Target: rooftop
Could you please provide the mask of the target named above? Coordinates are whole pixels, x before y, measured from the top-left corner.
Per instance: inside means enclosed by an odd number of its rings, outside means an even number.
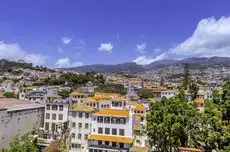
[[[198,98],[194,100],[196,101],[194,102],[199,103],[204,103],[206,101],[202,98]]]
[[[178,147],[179,152],[202,152],[202,150],[194,148],[180,147]]]
[[[47,98],[60,98],[62,97],[56,94],[50,94],[52,95],[47,95]]]
[[[131,105],[135,106],[135,109],[134,110],[144,111],[145,109],[145,107],[141,104],[134,101],[131,101],[127,103],[127,105]]]
[[[28,101],[23,101],[18,99],[8,98],[3,98],[5,99],[0,99],[0,109],[5,109],[13,111],[11,110],[13,110],[33,108],[40,107],[44,107],[44,105],[34,103],[26,102]]]
[[[135,146],[131,147],[129,151],[132,152],[148,152],[148,148],[146,147],[142,147]]]
[[[127,117],[129,116],[129,111],[125,110],[111,109],[102,109],[104,110],[100,110],[100,111],[95,113],[94,115],[111,116],[114,116]]]
[[[83,104],[74,104],[72,110],[77,111],[87,112],[91,112],[95,111],[95,109],[87,105]]]
[[[133,138],[126,137],[122,136],[113,136],[103,135],[91,134],[89,137],[89,139],[94,140],[100,140],[112,142],[124,143],[131,144],[133,140]]]
[[[77,92],[72,92],[70,95],[76,96],[81,95],[85,95],[85,93]]]

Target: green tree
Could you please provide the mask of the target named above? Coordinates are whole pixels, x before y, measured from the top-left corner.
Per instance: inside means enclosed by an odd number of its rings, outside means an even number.
[[[69,97],[69,94],[73,91],[69,90],[71,91],[65,90],[61,90],[63,91],[59,91],[58,94],[60,96],[65,99]]]
[[[154,98],[154,94],[152,90],[144,88],[140,89],[137,90],[137,95],[141,98],[147,99],[150,98]]]
[[[17,135],[10,144],[9,152],[38,152],[37,138],[36,138],[32,135],[28,134],[26,134],[22,136]]]
[[[198,92],[198,88],[199,89],[196,83],[195,82],[191,82],[191,84],[189,86],[189,93],[191,94],[192,100],[195,100]]]
[[[4,95],[4,97],[9,98],[15,98],[15,94],[12,92],[6,92],[2,95]]]

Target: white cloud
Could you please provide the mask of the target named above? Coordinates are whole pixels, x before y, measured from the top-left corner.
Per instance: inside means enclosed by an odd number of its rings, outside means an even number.
[[[63,44],[68,44],[73,40],[70,38],[66,37],[62,37],[62,40]]]
[[[25,62],[29,62],[34,64],[35,65],[44,65],[45,63],[46,57],[42,55],[38,54],[30,53],[22,48],[21,47],[19,44],[15,43],[6,43],[2,41],[0,41],[0,58],[3,59],[16,60],[14,61],[20,60],[24,60]]]
[[[156,53],[158,53],[162,51],[160,48],[155,48],[154,51]]]
[[[62,48],[58,48],[58,52],[63,53],[64,51]]]
[[[160,60],[166,59],[168,56],[168,52],[165,52],[155,57],[147,56],[141,56],[137,58],[134,60],[132,61],[135,62],[136,64],[143,65],[150,64],[150,63]]]
[[[111,43],[101,43],[99,48],[97,49],[100,51],[108,52],[112,52],[113,46]]]
[[[170,52],[177,55],[194,56],[203,56],[207,57],[216,56],[230,56],[230,17],[221,17],[220,19],[216,20],[215,18],[211,17],[212,18],[203,19],[199,22],[193,34],[193,35],[183,42],[169,50],[171,51]]]
[[[136,45],[136,49],[135,50],[140,53],[145,53],[146,45],[146,43],[141,43],[143,44],[138,44]]]
[[[59,68],[67,68],[81,66],[84,64],[80,62],[77,62],[71,63],[69,58],[62,58],[58,59],[58,61],[56,62],[56,66]]]

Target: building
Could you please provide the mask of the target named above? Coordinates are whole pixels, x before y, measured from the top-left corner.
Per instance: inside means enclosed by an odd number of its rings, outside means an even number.
[[[161,98],[164,97],[168,98],[168,99],[175,96],[176,95],[176,91],[172,90],[164,90],[166,91],[161,91]]]
[[[80,103],[78,104],[82,103],[80,104],[84,103],[88,96],[86,93],[76,92],[74,92],[70,94],[71,100],[72,98],[73,103]]]
[[[101,151],[106,152],[104,151],[111,152],[127,152],[132,146],[132,145],[134,138],[134,132],[133,134],[134,126],[134,121],[135,114],[133,109],[129,110],[106,109],[103,109],[93,114],[92,121],[92,127],[90,137],[89,135],[88,148],[89,152],[96,152],[94,151],[103,152]]]
[[[44,114],[45,106],[43,105],[38,104],[34,103],[28,103],[28,102],[16,99],[6,99],[2,98],[4,99],[0,99],[0,147],[3,148],[8,148],[10,143],[15,136],[19,134],[20,135],[22,135],[33,131],[37,131],[44,123]]]
[[[78,152],[84,151],[85,150],[87,146],[88,136],[90,134],[91,130],[91,124],[92,114],[95,110],[95,109],[89,106],[82,104],[73,104],[72,109],[69,110],[69,119],[70,137],[70,142],[71,148],[70,146],[71,151]]]
[[[178,147],[177,152],[202,152],[202,150],[194,148],[180,147]]]
[[[39,90],[35,89],[31,90],[33,91],[25,92],[20,92],[19,95],[19,99],[35,103],[42,103],[43,100],[45,95],[47,94],[47,91],[45,90],[37,89]]]
[[[71,102],[71,100],[69,99],[62,99],[60,96],[53,94],[49,95],[46,95],[45,98],[45,113],[44,126],[40,129],[39,136],[39,145],[46,147],[47,146],[55,139],[59,138],[64,134],[62,134],[67,128],[68,117],[69,105]]]

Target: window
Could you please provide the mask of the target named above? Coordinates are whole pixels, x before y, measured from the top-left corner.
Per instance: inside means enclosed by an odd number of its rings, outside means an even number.
[[[114,128],[112,130],[112,135],[117,135],[117,130],[118,129]]]
[[[97,119],[98,123],[103,123],[103,117],[98,117]]]
[[[76,118],[74,117],[76,117],[76,112],[72,112],[72,117]]]
[[[124,148],[124,143],[120,143],[120,148]]]
[[[117,124],[118,123],[118,119],[116,118],[112,118],[111,123],[113,124]]]
[[[105,134],[110,134],[110,128],[105,128]]]
[[[103,128],[100,128],[99,126],[98,130],[98,134],[103,134]]]
[[[59,105],[59,111],[63,111],[63,105]]]
[[[119,121],[120,124],[126,124],[126,119],[124,118],[120,118]]]
[[[82,135],[80,134],[78,134],[78,139],[81,139],[82,137]]]
[[[48,110],[50,110],[50,105],[47,105],[46,108]]]
[[[59,114],[59,120],[63,120],[63,114]]]
[[[87,123],[85,123],[85,129],[88,129],[89,128],[89,124]]]
[[[50,119],[50,113],[46,113],[46,119]]]
[[[120,136],[124,136],[124,129],[119,129],[119,134]]]
[[[72,133],[71,137],[73,138],[71,139],[75,139],[75,133]]]
[[[45,124],[45,130],[49,130],[49,123],[47,121]]]
[[[107,141],[105,141],[105,145],[109,145],[109,142]]]
[[[83,113],[79,112],[79,118],[82,118],[82,114]]]
[[[116,142],[112,142],[112,147],[116,147]]]
[[[85,113],[85,118],[89,118],[89,113]]]
[[[57,105],[52,105],[52,110],[56,111],[57,109]]]
[[[56,127],[55,123],[52,123],[51,130],[54,131],[55,131],[55,127]]]
[[[88,134],[85,134],[84,136],[84,140],[87,140],[88,138]]]
[[[110,118],[109,117],[105,117],[104,119],[104,123],[110,123]]]
[[[75,128],[76,127],[76,123],[73,122],[72,124],[72,128]]]
[[[52,120],[56,120],[56,114],[52,114]]]
[[[78,126],[79,129],[83,128],[82,127],[82,123],[79,123]]]
[[[102,141],[100,140],[98,140],[98,145],[102,145]]]

